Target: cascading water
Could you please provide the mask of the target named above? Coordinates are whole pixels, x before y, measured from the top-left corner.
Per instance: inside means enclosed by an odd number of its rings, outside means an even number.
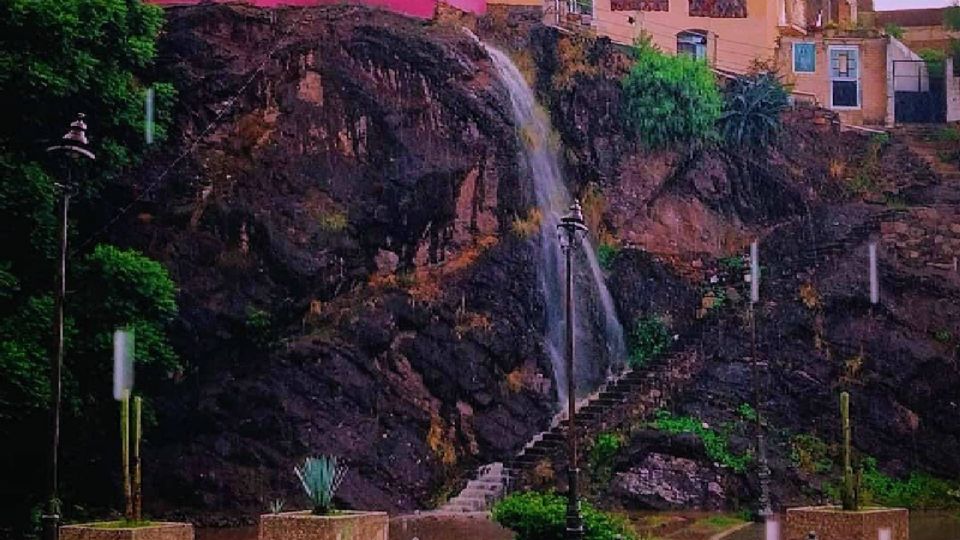
[[[572,198],[562,180],[559,155],[547,114],[538,105],[533,92],[516,66],[506,54],[495,48],[484,44],[509,94],[515,123],[521,134],[524,165],[532,177],[535,199],[541,215],[539,280],[544,297],[546,316],[546,348],[550,356],[561,403],[566,400],[567,376],[563,359],[565,323],[563,278],[564,274],[563,256],[557,237],[557,227],[560,218],[567,210]],[[577,349],[574,378],[577,394],[592,391],[612,370],[622,368],[625,355],[623,333],[593,247],[586,237],[577,251],[579,273],[575,277],[575,341]]]

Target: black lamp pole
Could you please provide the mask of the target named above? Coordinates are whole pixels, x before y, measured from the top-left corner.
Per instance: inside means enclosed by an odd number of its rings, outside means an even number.
[[[558,230],[560,244],[565,256],[566,272],[565,297],[566,318],[565,337],[565,359],[567,379],[568,421],[568,451],[569,455],[568,478],[569,487],[566,520],[566,539],[571,540],[581,540],[584,536],[578,490],[578,457],[575,412],[574,356],[575,350],[574,331],[573,284],[572,254],[574,248],[587,230],[579,201],[574,201],[567,215],[561,218]]]
[[[80,113],[75,121],[71,123],[69,132],[56,144],[45,149],[49,154],[66,156],[66,182],[56,184],[60,194],[59,219],[59,255],[54,300],[53,341],[50,377],[52,420],[52,429],[50,455],[51,463],[48,505],[42,519],[42,540],[55,540],[59,539],[60,503],[58,493],[58,476],[60,425],[62,390],[61,377],[64,353],[64,302],[66,287],[66,270],[69,202],[76,190],[72,175],[72,162],[84,159],[95,160],[95,155],[89,150],[85,129],[84,114]]]

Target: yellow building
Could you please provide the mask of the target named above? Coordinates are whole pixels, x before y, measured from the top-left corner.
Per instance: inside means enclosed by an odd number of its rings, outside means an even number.
[[[948,75],[938,80],[910,47],[883,33],[872,0],[543,0],[545,23],[579,31],[586,31],[629,46],[641,35],[648,35],[663,52],[687,54],[704,59],[717,73],[730,75],[746,73],[756,66],[775,67],[797,100],[810,101],[837,112],[843,124],[880,126],[903,122],[933,122],[960,116],[960,83],[952,78],[952,65],[948,65]]]
[[[754,60],[769,60],[774,58],[781,25],[785,23],[787,10],[783,0],[592,0],[546,0],[544,12],[547,24],[557,24],[571,28],[587,28],[618,43],[630,44],[642,34],[647,34],[662,51],[672,53],[683,52],[702,58],[719,70],[741,73],[748,70]]]

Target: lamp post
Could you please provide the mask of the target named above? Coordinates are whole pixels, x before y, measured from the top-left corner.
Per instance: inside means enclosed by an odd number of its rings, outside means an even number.
[[[59,536],[60,504],[58,496],[58,473],[61,405],[62,393],[61,376],[64,352],[64,301],[66,286],[66,267],[68,232],[68,213],[70,200],[76,191],[76,186],[73,180],[72,164],[84,159],[95,160],[95,154],[88,149],[84,116],[81,112],[71,124],[70,129],[57,144],[47,147],[46,151],[51,154],[66,157],[66,181],[56,184],[60,194],[60,203],[58,211],[59,225],[59,255],[54,300],[53,341],[50,377],[52,420],[52,429],[50,455],[51,463],[48,507],[42,518],[42,540],[57,540]]]
[[[567,379],[568,423],[568,451],[569,455],[568,478],[569,487],[566,520],[566,539],[581,540],[584,534],[578,491],[578,461],[575,414],[574,354],[575,350],[574,337],[573,278],[572,259],[573,249],[588,230],[585,223],[579,201],[574,201],[567,215],[561,218],[558,228],[558,235],[561,248],[565,256],[566,273],[565,298],[566,325],[565,330],[565,360]]]
[[[760,483],[760,496],[758,512],[759,517],[766,520],[773,516],[769,488],[771,472],[767,461],[765,437],[764,433],[765,425],[762,414],[760,394],[760,361],[758,357],[756,339],[756,317],[755,306],[759,302],[760,280],[759,244],[756,240],[752,242],[750,259],[751,265],[751,295],[749,307],[749,316],[751,331],[751,357],[754,370],[754,392],[758,462],[758,475]]]

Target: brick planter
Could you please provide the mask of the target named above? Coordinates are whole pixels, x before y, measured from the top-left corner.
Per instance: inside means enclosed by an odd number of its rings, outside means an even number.
[[[259,540],[388,540],[388,515],[384,512],[341,512],[333,515],[323,516],[314,515],[308,511],[274,514],[265,514],[260,517],[259,530]]]
[[[102,528],[103,523],[95,523],[64,526],[60,528],[60,540],[194,540],[194,530],[192,525],[188,523],[170,522],[156,522],[147,526],[127,528]]]
[[[891,529],[891,540],[909,540],[909,511],[901,508],[870,508],[856,512],[843,511],[840,507],[832,506],[823,507],[814,507],[792,508],[787,510],[785,522],[785,540],[806,540],[808,533],[812,531],[816,533],[818,540],[878,540],[878,529]]]

